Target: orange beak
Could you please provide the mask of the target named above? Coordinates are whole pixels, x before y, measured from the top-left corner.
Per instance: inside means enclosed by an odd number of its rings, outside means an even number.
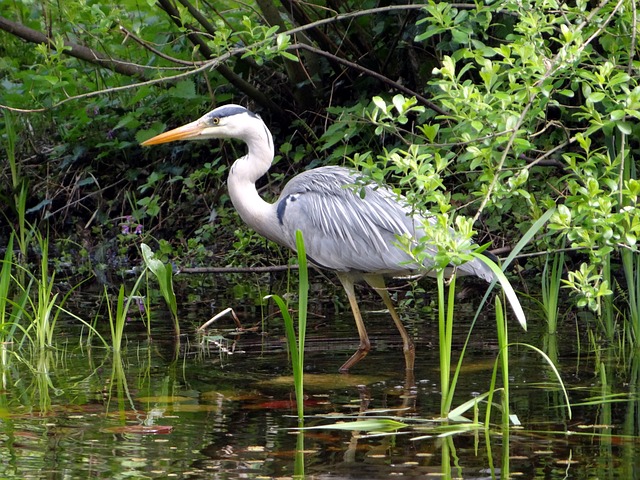
[[[142,146],[148,146],[171,142],[178,140],[187,140],[195,138],[205,129],[198,121],[196,121],[163,133],[149,139],[141,143]]]

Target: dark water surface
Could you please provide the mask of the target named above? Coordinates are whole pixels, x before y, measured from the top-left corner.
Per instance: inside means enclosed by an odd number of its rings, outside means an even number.
[[[560,389],[547,363],[533,350],[515,345],[510,349],[511,411],[522,424],[505,433],[497,424],[489,430],[462,431],[445,437],[434,435],[440,404],[436,313],[412,316],[407,323],[417,342],[415,385],[407,388],[400,342],[390,319],[383,312],[364,314],[376,350],[345,376],[336,371],[357,347],[357,335],[349,311],[332,318],[312,315],[307,333],[306,426],[325,425],[343,420],[339,415],[391,415],[425,422],[386,436],[329,429],[307,430],[302,438],[292,429],[297,426],[292,378],[280,319],[248,308],[240,320],[251,330],[237,333],[229,316],[219,320],[206,336],[195,334],[195,327],[209,318],[211,308],[196,295],[181,309],[185,319],[179,345],[174,339],[158,302],[150,339],[136,320],[126,327],[126,344],[120,357],[101,347],[81,346],[78,327],[62,328],[55,348],[23,358],[8,344],[2,356],[0,403],[0,478],[200,478],[229,479],[290,478],[303,467],[306,478],[330,479],[445,478],[503,478],[502,469],[508,467],[511,478],[640,478],[640,453],[637,355],[614,353],[603,344],[594,352],[573,323],[566,322],[559,337],[544,337],[544,324],[530,313],[528,334],[513,325],[510,342],[526,342],[543,349],[555,358],[574,405],[570,419]],[[490,315],[479,320],[468,348],[454,406],[488,390],[496,353],[494,321]],[[456,360],[471,320],[460,315],[456,348]],[[496,408],[491,421],[499,424],[500,414]]]

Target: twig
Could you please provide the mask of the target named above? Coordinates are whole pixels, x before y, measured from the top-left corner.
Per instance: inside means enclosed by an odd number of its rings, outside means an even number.
[[[0,105],[0,109],[5,109],[22,113],[34,113],[47,111],[57,107],[70,101],[97,96],[107,93],[111,93],[146,86],[170,82],[184,78],[206,70],[215,69],[218,64],[239,53],[242,53],[247,50],[243,48],[230,51],[214,59],[208,61],[189,71],[161,78],[131,84],[117,87],[112,87],[85,93],[69,97],[54,104],[48,107],[44,107],[35,109],[23,109]]]
[[[183,65],[187,66],[192,67],[196,65],[201,65],[208,62],[199,61],[197,62],[183,60],[175,57],[170,56],[165,54],[159,50],[153,47],[147,42],[134,34],[123,26],[121,25],[119,28],[121,32],[125,34],[125,40],[130,37],[137,43],[147,50],[148,50],[159,57],[177,64]],[[158,68],[156,67],[146,67],[149,68]]]
[[[242,330],[242,325],[235,312],[230,306],[224,310],[220,312],[213,317],[198,328],[197,331],[203,331],[211,324],[221,317],[227,314],[227,313],[231,313],[231,315],[238,329]]]
[[[448,115],[448,112],[439,107],[435,104],[416,92],[390,79],[379,73],[340,57],[330,53],[303,43],[289,45],[287,49],[297,50],[300,49],[308,51],[317,55],[323,56],[341,64],[360,71],[387,84],[395,89],[408,95],[416,97],[419,101],[441,115]]]
[[[298,269],[298,265],[276,265],[274,266],[246,267],[188,267],[180,269],[178,273],[192,274],[211,273],[254,273],[277,272]]]
[[[220,65],[231,57],[248,52],[251,49],[273,40],[269,38],[255,43],[249,46],[234,49],[219,56],[203,62],[189,62],[184,64],[197,67],[192,70],[169,76],[118,87],[112,87],[69,97],[48,107],[29,109],[16,108],[0,104],[0,108],[21,113],[33,113],[42,112],[55,108],[68,102],[100,95],[178,80],[210,69],[217,69]],[[427,4],[395,5],[340,14],[285,31],[284,35],[293,35],[326,24],[350,19],[362,16],[399,10],[420,9],[425,8]],[[69,43],[72,49],[69,53],[82,51],[86,53],[86,57],[77,57],[104,66],[113,65],[114,72],[123,69],[131,69],[139,73],[138,77],[144,78],[144,73],[149,67],[127,63],[101,56],[92,50]],[[0,28],[29,41],[51,45],[52,40],[40,32],[28,28],[0,16]],[[237,83],[239,78],[234,74],[226,78],[242,91],[246,91],[247,82],[242,80],[242,86]],[[151,48],[146,42],[142,42],[126,30],[122,31],[153,53],[158,54],[158,50]],[[161,2],[169,9],[168,13],[172,19],[179,19],[179,14],[176,18],[177,11],[172,5],[166,2]],[[21,36],[18,32],[26,30],[32,32],[35,36],[31,38]],[[474,4],[453,4],[458,8],[475,8]],[[276,111],[282,111],[276,104],[267,100],[269,107]],[[382,78],[375,77],[388,83],[392,81],[374,72]],[[230,69],[226,68],[221,70],[220,74],[230,73]],[[372,72],[361,67],[362,71]],[[182,63],[188,61],[180,61],[176,63]],[[343,60],[336,57],[337,61]],[[255,99],[251,94],[247,94]],[[169,59],[175,61],[178,59]]]

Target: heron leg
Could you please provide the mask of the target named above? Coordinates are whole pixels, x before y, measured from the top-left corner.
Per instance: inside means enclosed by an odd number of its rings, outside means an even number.
[[[388,293],[384,279],[381,275],[368,274],[364,276],[365,281],[379,294],[390,313],[399,332],[403,341],[403,348],[405,359],[406,371],[413,371],[415,360],[415,346],[396,311],[392,301]]]
[[[340,368],[339,371],[345,373],[352,367],[367,355],[371,348],[370,342],[368,336],[355,295],[354,284],[354,279],[350,274],[346,273],[337,272],[337,275],[347,295],[351,307],[358,331],[360,342],[358,349]]]

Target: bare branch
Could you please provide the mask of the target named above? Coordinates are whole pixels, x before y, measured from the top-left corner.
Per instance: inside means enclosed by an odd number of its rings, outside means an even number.
[[[277,272],[281,271],[294,270],[299,268],[298,265],[276,265],[274,266],[248,267],[201,267],[181,268],[177,273],[191,274],[214,273],[220,274],[235,273],[256,273]]]
[[[401,84],[390,79],[376,72],[358,64],[332,54],[306,44],[299,43],[290,45],[287,49],[300,49],[309,51],[321,56],[328,58],[333,61],[340,63],[350,68],[358,70],[388,85],[397,90],[414,97],[423,104],[441,115],[448,115],[448,112],[439,107],[435,104],[416,92],[406,87]]]
[[[0,105],[0,109],[4,109],[24,113],[28,113],[43,112],[75,100],[97,96],[107,93],[111,93],[136,88],[175,81],[180,79],[185,78],[200,72],[215,68],[220,63],[226,60],[238,52],[232,51],[205,63],[200,66],[189,71],[170,76],[118,87],[113,87],[94,91],[70,97],[56,103],[48,107],[33,109],[21,109]]]
[[[120,26],[120,31],[125,34],[125,41],[127,38],[131,38],[137,43],[147,50],[148,50],[159,57],[177,64],[183,65],[191,67],[198,64],[202,64],[206,62],[196,62],[188,61],[167,55],[153,47],[147,42],[134,34],[123,26]],[[157,69],[157,67],[148,67],[150,68]]]

